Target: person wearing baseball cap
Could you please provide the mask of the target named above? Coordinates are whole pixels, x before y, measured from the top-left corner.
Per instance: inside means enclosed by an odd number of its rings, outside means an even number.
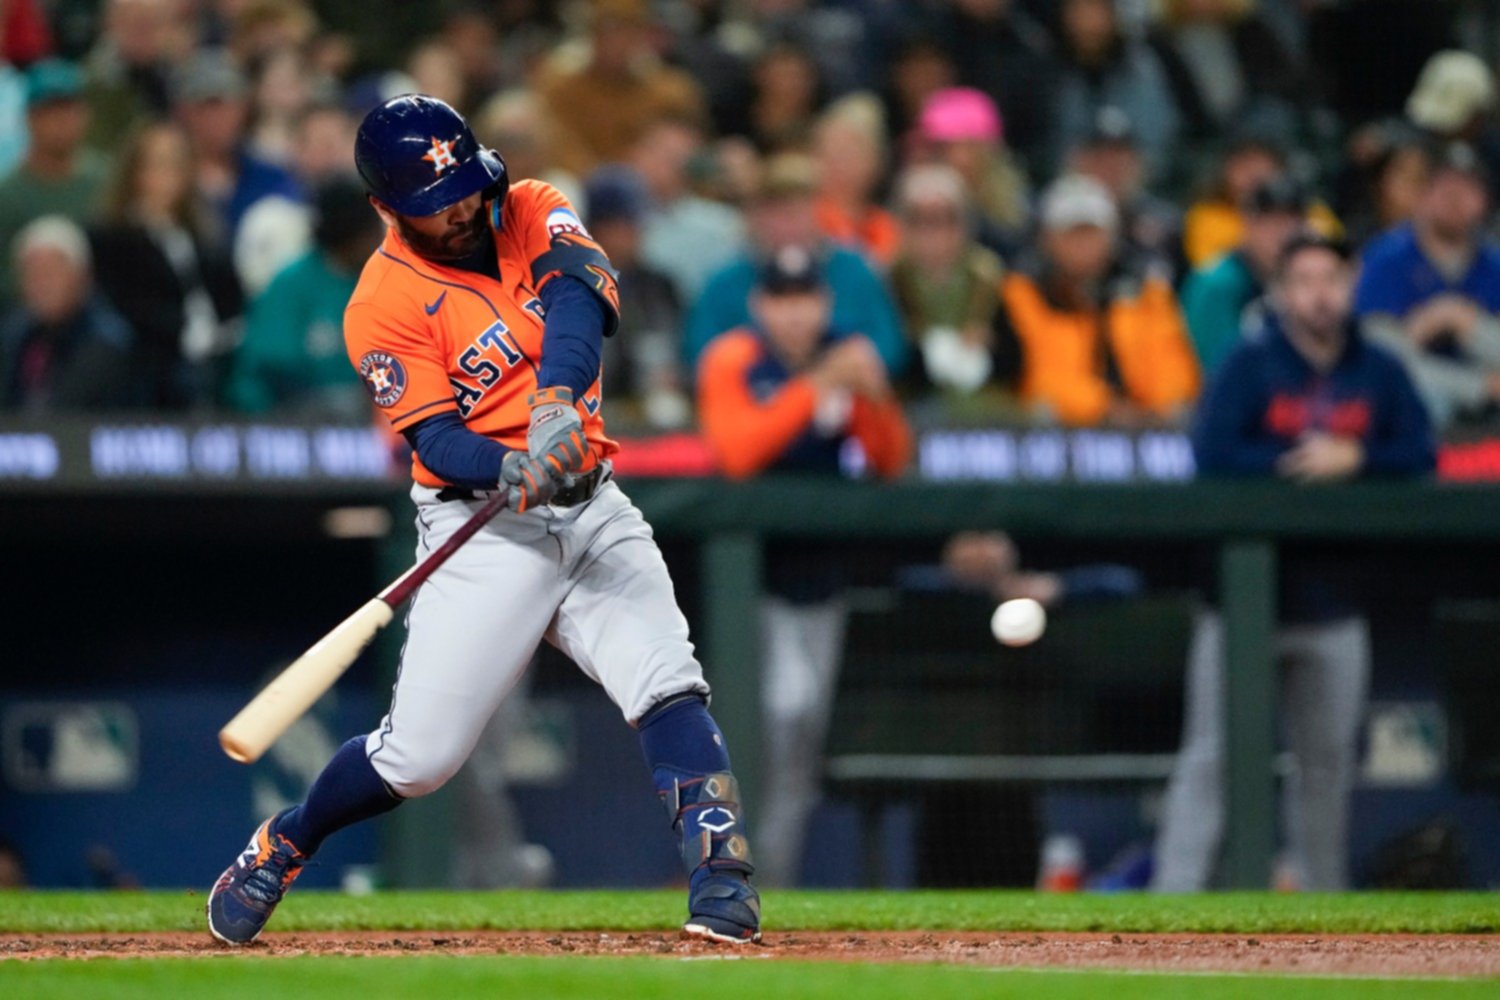
[[[15,170],[0,183],[0,246],[7,246],[26,223],[43,216],[62,216],[84,225],[96,211],[109,174],[104,158],[83,145],[89,125],[90,111],[83,98],[84,76],[74,63],[58,59],[48,59],[32,64],[25,73],[27,131],[29,135],[27,154]],[[0,254],[0,301],[13,293],[9,254]]]
[[[1461,418],[1483,417],[1500,405],[1500,247],[1484,233],[1492,206],[1490,176],[1474,147],[1453,142],[1440,148],[1412,219],[1371,241],[1366,247],[1354,304],[1371,338],[1395,350],[1404,359],[1440,427]]]
[[[861,468],[885,479],[901,474],[911,457],[912,435],[877,350],[864,335],[836,330],[824,263],[813,247],[792,245],[773,253],[758,269],[751,298],[751,323],[717,337],[704,353],[698,372],[699,423],[719,471],[737,480],[769,472],[833,478],[842,475],[843,455],[857,446]],[[847,609],[838,596],[844,584],[842,559],[818,544],[771,548],[767,554],[766,591],[760,610],[763,634],[773,639],[762,653],[762,802],[755,843],[757,878],[767,884],[792,884],[799,876],[809,815],[819,800],[823,742],[832,707]]]
[[[859,252],[824,240],[818,228],[816,213],[816,166],[807,156],[787,153],[771,157],[765,163],[759,188],[747,211],[752,247],[711,276],[690,312],[684,329],[683,350],[687,365],[696,365],[705,348],[718,334],[747,324],[753,319],[750,304],[757,278],[764,263],[788,247],[816,248],[831,296],[832,324],[841,330],[858,330],[875,345],[887,370],[899,375],[908,361],[907,342],[898,311],[883,280]]]
[[[1182,305],[1203,372],[1211,375],[1240,341],[1248,310],[1258,303],[1268,284],[1283,246],[1292,235],[1303,227],[1309,199],[1301,184],[1286,176],[1276,176],[1259,184],[1240,205],[1245,231],[1239,247],[1215,262],[1193,272],[1183,286]]]
[[[1123,109],[1107,104],[1096,112],[1092,128],[1068,156],[1068,171],[1094,177],[1108,188],[1114,198],[1121,216],[1121,237],[1126,253],[1147,258],[1174,277],[1182,270],[1182,211],[1178,206],[1153,194],[1145,187],[1146,165],[1140,149],[1134,123]]]
[[[981,242],[1003,255],[1015,247],[1028,220],[1029,186],[1024,173],[1006,146],[1004,124],[995,102],[985,93],[974,88],[956,87],[935,91],[922,107],[914,137],[919,159],[934,159],[955,169],[964,179],[978,214],[978,235]]]
[[[1175,422],[1196,397],[1200,375],[1171,284],[1158,275],[1133,268],[1119,253],[1119,214],[1107,188],[1092,178],[1066,174],[1046,189],[1040,202],[1039,258],[1009,273],[1001,285],[1008,317],[1022,348],[1020,400],[1037,414],[1068,425],[1137,427]]]

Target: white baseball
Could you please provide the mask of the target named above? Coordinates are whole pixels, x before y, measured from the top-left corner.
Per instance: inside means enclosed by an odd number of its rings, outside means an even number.
[[[1030,597],[1004,601],[996,608],[991,620],[991,630],[997,641],[1006,646],[1017,647],[1028,645],[1042,636],[1046,626],[1046,611],[1042,604]]]

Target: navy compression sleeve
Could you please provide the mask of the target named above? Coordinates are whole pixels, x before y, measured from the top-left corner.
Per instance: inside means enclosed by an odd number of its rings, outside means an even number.
[[[437,477],[453,485],[478,490],[494,490],[500,481],[501,462],[509,449],[497,442],[468,430],[458,413],[448,412],[423,420],[404,431],[404,435],[420,458],[423,465]]]
[[[543,342],[537,379],[540,388],[563,386],[572,389],[575,399],[581,399],[599,376],[603,336],[608,320],[604,304],[582,281],[567,275],[558,275],[539,292],[545,311]]]

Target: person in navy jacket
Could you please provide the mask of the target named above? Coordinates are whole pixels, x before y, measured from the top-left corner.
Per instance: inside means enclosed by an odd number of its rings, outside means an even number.
[[[1200,405],[1193,441],[1200,476],[1275,476],[1303,483],[1429,474],[1436,462],[1430,418],[1400,360],[1383,348],[1365,341],[1352,314],[1354,272],[1347,245],[1310,232],[1291,237],[1278,258],[1268,314],[1258,335],[1239,346],[1219,370]],[[1348,569],[1300,550],[1283,559],[1279,618],[1273,646],[1280,669],[1280,707],[1288,750],[1297,761],[1296,772],[1282,783],[1286,853],[1276,881],[1311,890],[1337,891],[1347,887],[1347,817],[1356,761],[1357,732],[1365,709],[1370,663],[1368,627],[1351,593]],[[1183,743],[1168,789],[1155,857],[1154,889],[1168,893],[1210,888],[1224,824],[1223,764],[1225,671],[1222,622],[1216,611],[1199,613],[1189,656]]]
[[[1304,481],[1347,479],[1359,475],[1417,475],[1433,470],[1436,451],[1429,417],[1402,363],[1387,350],[1365,340],[1350,312],[1352,270],[1346,246],[1307,232],[1291,239],[1279,258],[1277,308],[1268,312],[1259,336],[1239,346],[1229,357],[1201,400],[1193,444],[1201,475],[1277,475]]]

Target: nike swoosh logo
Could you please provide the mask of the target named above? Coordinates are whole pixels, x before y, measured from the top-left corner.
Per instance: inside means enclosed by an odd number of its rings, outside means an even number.
[[[426,314],[430,316],[435,315],[441,306],[446,296],[446,290],[432,304],[424,306]]]

